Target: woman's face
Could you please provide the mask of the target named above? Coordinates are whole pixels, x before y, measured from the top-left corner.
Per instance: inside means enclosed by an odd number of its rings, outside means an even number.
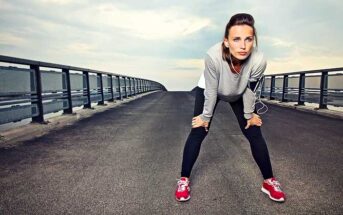
[[[253,27],[246,25],[235,25],[230,28],[228,38],[224,38],[224,42],[226,47],[228,45],[230,49],[230,53],[236,58],[240,60],[243,60],[247,58],[251,53],[253,49],[254,37]]]

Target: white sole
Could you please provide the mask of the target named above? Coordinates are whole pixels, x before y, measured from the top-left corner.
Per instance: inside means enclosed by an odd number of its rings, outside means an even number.
[[[180,197],[182,198],[178,199],[176,198],[177,201],[182,202],[188,201],[190,198],[190,194],[188,198]]]
[[[269,191],[262,187],[261,190],[261,191],[269,196],[269,198],[273,200],[273,201],[280,202],[284,202],[285,201],[284,198],[276,199],[271,196]]]

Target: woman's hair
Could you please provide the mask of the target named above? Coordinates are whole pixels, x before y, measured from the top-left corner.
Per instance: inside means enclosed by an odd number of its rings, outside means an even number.
[[[256,30],[254,26],[254,19],[252,15],[245,13],[239,13],[234,15],[233,15],[227,24],[225,30],[224,38],[228,38],[230,28],[233,26],[238,25],[247,25],[253,28],[254,38],[255,36],[256,48],[258,44],[257,41],[257,34]],[[229,48],[225,47],[224,42],[222,44],[222,54],[223,60],[228,60],[229,58],[230,52]]]

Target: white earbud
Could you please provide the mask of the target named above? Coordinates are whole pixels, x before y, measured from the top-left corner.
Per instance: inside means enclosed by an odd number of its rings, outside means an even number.
[[[227,48],[229,48],[229,45],[227,41],[224,41],[224,46]]]

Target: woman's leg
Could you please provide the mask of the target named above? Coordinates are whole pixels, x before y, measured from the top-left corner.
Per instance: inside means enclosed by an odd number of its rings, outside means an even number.
[[[247,121],[244,117],[243,106],[243,101],[241,97],[240,99],[234,102],[230,102],[230,104],[234,112],[239,123],[239,125],[243,133],[248,140],[249,141],[253,157],[259,167],[264,179],[272,178],[273,176],[272,168],[269,155],[268,149],[265,141],[262,135],[262,133],[260,127],[256,126],[252,126],[247,129],[245,129],[246,123],[247,125]],[[255,112],[256,114],[256,110],[255,108]]]
[[[200,151],[201,144],[204,139],[207,135],[208,132],[206,132],[204,127],[199,127],[197,128],[192,128],[190,133],[185,144],[183,155],[181,177],[188,177],[189,179],[194,163],[195,163]],[[204,89],[197,87],[195,91],[196,93],[195,99],[194,114],[192,115],[197,116],[203,113],[204,100]],[[218,101],[217,99],[217,102],[214,108],[214,112],[215,111]],[[210,125],[211,123],[210,121],[208,129],[210,129]]]

